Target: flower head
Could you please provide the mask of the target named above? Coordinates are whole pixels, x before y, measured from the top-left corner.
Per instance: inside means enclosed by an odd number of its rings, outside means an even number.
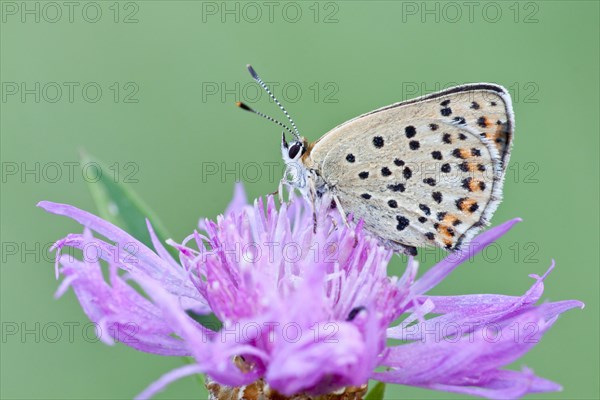
[[[84,234],[71,234],[56,243],[58,265],[65,278],[57,294],[72,286],[87,316],[101,328],[102,339],[109,344],[116,340],[147,353],[194,356],[195,363],[166,374],[139,396],[147,398],[174,380],[189,374],[205,373],[221,385],[240,386],[261,380],[283,395],[330,393],[344,387],[365,385],[369,379],[495,398],[519,397],[527,393],[560,390],[557,384],[535,376],[531,370],[515,371],[500,369],[528,351],[565,310],[583,305],[576,300],[535,305],[543,293],[543,282],[553,266],[542,276],[532,275],[535,284],[522,296],[485,295],[433,296],[426,294],[461,263],[500,237],[520,220],[514,219],[486,232],[471,241],[471,245],[434,266],[417,280],[417,262],[410,257],[403,275],[388,277],[387,266],[393,254],[363,230],[361,222],[350,228],[325,206],[316,209],[314,225],[312,208],[305,199],[298,197],[278,209],[272,196],[248,206],[240,186],[231,205],[216,221],[201,220],[201,232],[195,231],[181,243],[168,242],[180,252],[177,262],[157,239],[149,222],[148,227],[154,246],[153,251],[117,227],[89,213],[67,205],[43,202],[39,205],[50,212],[70,217],[85,226]],[[195,316],[213,313],[223,324],[218,328],[200,324]],[[66,248],[79,249],[83,254],[81,261],[63,253]],[[108,282],[103,278],[100,261],[107,262],[110,273]],[[517,327],[533,334],[509,335]],[[129,281],[139,284],[147,296],[135,290]],[[400,339],[402,344],[388,345],[389,339]],[[94,238],[92,231],[108,239]]]

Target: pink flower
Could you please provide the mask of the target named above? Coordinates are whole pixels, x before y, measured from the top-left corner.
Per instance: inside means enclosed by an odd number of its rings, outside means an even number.
[[[557,384],[534,375],[531,370],[515,371],[501,369],[531,349],[564,311],[584,304],[574,300],[535,305],[543,293],[543,282],[553,266],[542,277],[531,275],[535,280],[530,290],[522,296],[485,295],[431,296],[426,294],[455,268],[511,229],[520,219],[511,220],[478,236],[460,253],[451,255],[416,280],[418,264],[411,257],[402,276],[387,277],[387,265],[393,254],[362,229],[362,222],[350,229],[324,206],[317,211],[317,232],[313,231],[312,207],[298,196],[278,210],[272,197],[248,205],[240,185],[231,205],[216,221],[204,220],[200,223],[203,233],[194,232],[180,244],[170,242],[179,252],[179,261],[172,258],[147,223],[155,250],[150,249],[119,228],[91,214],[68,205],[41,202],[39,206],[52,213],[70,217],[85,226],[84,234],[71,234],[56,243],[58,268],[65,277],[57,295],[72,287],[89,318],[99,326],[102,339],[110,345],[115,339],[144,352],[174,356],[193,356],[196,362],[166,374],[142,393],[139,398],[148,398],[172,381],[191,374],[204,373],[223,385],[240,386],[262,378],[274,389],[287,396],[299,393],[326,394],[345,386],[360,386],[370,379],[492,398],[516,398],[529,393],[561,390]],[[222,327],[207,327],[197,322],[195,316],[212,313],[223,323]],[[82,261],[63,253],[68,248],[83,250]],[[102,275],[100,259],[109,264],[109,282]],[[129,281],[140,284],[147,298],[130,286]],[[388,339],[401,339],[405,344],[388,345]],[[243,369],[233,359],[244,359]],[[93,231],[109,240],[94,238]],[[377,367],[388,367],[382,372],[374,372]]]

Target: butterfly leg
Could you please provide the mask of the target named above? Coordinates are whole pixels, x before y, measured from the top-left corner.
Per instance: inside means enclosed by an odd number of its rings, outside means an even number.
[[[336,229],[337,231],[337,223],[333,217],[331,216],[329,216],[330,220],[331,220],[332,226],[330,230],[328,235],[331,235]]]
[[[268,194],[271,196],[273,196],[277,195],[279,202],[280,206],[282,203],[282,201],[281,190],[279,189],[277,190]]]
[[[270,195],[277,195],[280,206],[281,205],[285,202],[284,195],[284,185],[287,189],[288,187],[288,183],[286,179],[282,178],[279,182],[277,191],[270,193]],[[288,201],[291,201],[291,192],[288,197]]]
[[[279,182],[277,193],[278,195],[279,204],[282,205],[284,201],[283,196],[283,187],[284,179],[282,178]]]
[[[317,233],[317,211],[316,206],[317,208],[316,200],[317,196],[315,183],[313,178],[309,175],[307,178],[308,191],[308,195],[310,199],[312,205],[313,223],[313,233]]]
[[[335,204],[336,208],[339,212],[344,223],[347,229],[350,229],[350,225],[348,221],[348,218],[341,204],[337,195],[333,194],[332,197],[333,197],[333,201]],[[353,247],[356,247],[358,244],[358,239],[355,234],[354,237],[354,243]],[[335,225],[335,220],[334,223]]]
[[[348,228],[350,227],[347,216],[337,196],[338,195],[332,194],[333,200],[336,206],[336,208],[339,212],[346,227]]]

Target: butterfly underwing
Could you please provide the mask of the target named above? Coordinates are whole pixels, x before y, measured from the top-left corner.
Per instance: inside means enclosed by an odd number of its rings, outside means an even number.
[[[509,92],[500,85],[486,83],[466,84],[414,99],[390,105],[359,116],[334,128],[312,144],[301,136],[288,114],[249,65],[250,72],[256,81],[267,90],[289,119],[293,129],[240,103],[241,107],[274,121],[292,133],[296,140],[288,144],[283,134],[281,147],[283,159],[288,168],[286,183],[301,190],[315,200],[328,193],[344,216],[350,213],[355,221],[363,219],[365,228],[379,238],[383,244],[399,252],[414,255],[419,247],[437,246],[450,251],[458,250],[488,223],[502,198],[502,188],[514,133],[514,118]]]

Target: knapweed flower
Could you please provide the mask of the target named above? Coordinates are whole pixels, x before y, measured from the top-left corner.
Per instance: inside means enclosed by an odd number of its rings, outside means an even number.
[[[574,300],[536,304],[543,292],[543,282],[554,266],[542,276],[532,275],[534,285],[522,296],[486,295],[432,296],[426,293],[446,278],[455,268],[511,229],[520,219],[511,220],[480,234],[460,253],[453,253],[416,279],[418,263],[411,257],[402,276],[388,276],[387,266],[393,254],[363,230],[361,222],[349,228],[328,205],[318,208],[314,225],[312,206],[300,196],[277,208],[272,196],[248,204],[239,185],[231,205],[216,221],[202,220],[199,228],[181,243],[169,242],[180,254],[176,261],[157,238],[149,222],[148,227],[154,251],[119,228],[91,214],[68,205],[44,202],[38,205],[51,213],[67,216],[85,226],[83,234],[71,234],[57,242],[57,268],[65,277],[56,295],[72,287],[88,317],[97,325],[100,338],[111,345],[116,340],[141,351],[168,356],[192,356],[194,362],[164,375],[138,396],[146,399],[175,380],[191,374],[205,373],[212,396],[228,390],[239,394],[245,385],[245,398],[252,398],[249,391],[299,398],[327,394],[345,393],[346,398],[361,398],[368,379],[492,398],[517,398],[529,393],[561,390],[558,384],[536,376],[529,368],[519,371],[502,369],[533,347],[564,311],[584,305]],[[213,313],[223,324],[218,329],[200,324],[198,316]],[[101,261],[108,266],[108,282],[103,275]],[[81,259],[74,259],[72,249],[80,249]],[[93,236],[93,231],[106,239]]]

